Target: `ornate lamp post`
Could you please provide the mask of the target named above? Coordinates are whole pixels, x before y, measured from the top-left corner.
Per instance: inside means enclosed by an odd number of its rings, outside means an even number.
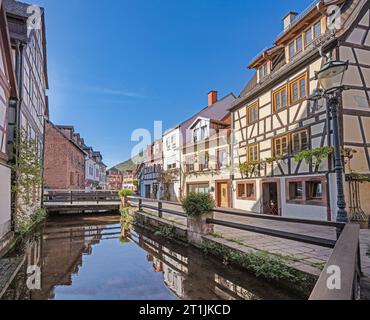
[[[340,95],[344,88],[342,84],[345,71],[348,69],[348,62],[338,61],[334,61],[330,59],[322,68],[320,71],[316,72],[316,78],[324,91],[321,91],[321,96],[327,99],[327,107],[331,113],[333,122],[333,138],[335,162],[335,168],[337,187],[337,205],[338,209],[337,214],[337,222],[342,222],[346,223],[349,221],[346,209],[346,205],[344,193],[343,178],[343,167],[342,163],[340,139],[339,133],[338,110],[340,99]]]

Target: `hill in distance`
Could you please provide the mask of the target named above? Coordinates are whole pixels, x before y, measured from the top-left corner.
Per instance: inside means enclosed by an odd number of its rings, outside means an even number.
[[[140,156],[137,156],[132,159],[129,159],[125,161],[114,166],[113,168],[115,168],[121,171],[122,172],[130,170],[132,170],[135,165],[134,160],[138,157]]]

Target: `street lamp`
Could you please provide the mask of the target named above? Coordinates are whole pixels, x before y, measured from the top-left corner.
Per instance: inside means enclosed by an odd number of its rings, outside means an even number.
[[[344,193],[343,178],[343,169],[341,153],[341,148],[339,136],[338,109],[340,100],[339,97],[344,88],[342,84],[345,72],[348,68],[348,62],[338,61],[334,61],[330,59],[321,69],[321,70],[315,73],[316,77],[323,90],[322,95],[327,101],[327,107],[332,114],[333,126],[333,138],[335,162],[335,168],[337,187],[337,205],[338,209],[336,221],[346,223],[349,221],[346,209],[346,205]]]

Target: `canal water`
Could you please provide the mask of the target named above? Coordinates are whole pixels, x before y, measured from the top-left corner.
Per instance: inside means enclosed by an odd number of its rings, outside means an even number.
[[[213,299],[229,300],[234,299],[254,300],[267,299],[291,299],[297,296],[271,286],[268,282],[258,279],[239,269],[234,269],[192,247],[160,239],[151,233],[134,227],[126,223],[122,224],[119,217],[112,215],[97,216],[74,216],[49,218],[43,226],[33,234],[26,243],[4,258],[19,264],[19,270],[1,299],[54,300],[136,300]]]

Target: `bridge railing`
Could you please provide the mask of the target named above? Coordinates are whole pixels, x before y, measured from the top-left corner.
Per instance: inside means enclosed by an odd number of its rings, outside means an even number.
[[[347,224],[340,236],[329,259],[322,272],[310,297],[310,300],[356,300],[360,299],[360,289],[361,265],[359,239],[360,226],[357,224]]]
[[[44,192],[44,203],[68,203],[70,204],[92,202],[99,204],[99,203],[110,202],[119,202],[121,199],[117,191],[98,190],[96,191],[72,190],[48,190]]]
[[[355,224],[348,224],[333,222],[282,217],[251,213],[233,209],[215,208],[214,212],[232,216],[248,217],[263,220],[268,220],[279,221],[285,223],[292,223],[325,227],[335,228],[337,236],[336,240],[311,236],[306,234],[295,233],[279,230],[261,227],[250,224],[243,224],[217,219],[207,219],[207,223],[256,233],[300,242],[334,249],[310,297],[311,300],[330,300],[339,299],[350,300],[358,298],[358,295],[361,271],[361,265],[359,245],[359,225]],[[139,211],[146,209],[152,210],[158,212],[158,217],[162,218],[164,213],[187,218],[187,215],[183,211],[180,203],[135,197],[129,197],[129,201],[132,205],[136,205]],[[336,289],[331,290],[328,284],[333,266],[340,270],[342,283],[340,290]],[[164,208],[165,203],[180,208],[175,210]]]

